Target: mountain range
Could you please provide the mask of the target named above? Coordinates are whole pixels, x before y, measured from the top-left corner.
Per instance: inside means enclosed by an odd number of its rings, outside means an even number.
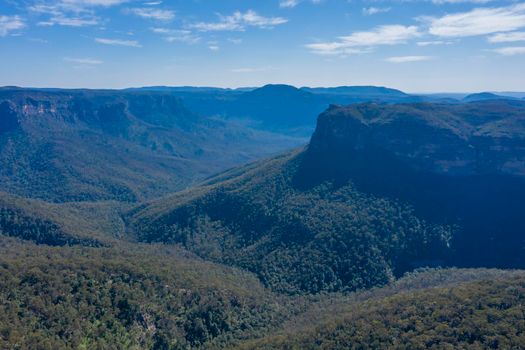
[[[461,348],[520,348],[525,342],[524,310],[525,280],[523,200],[525,193],[525,101],[484,94],[458,99],[409,95],[397,90],[377,87],[297,88],[278,84],[257,88],[238,89],[157,87],[121,90],[0,89],[0,279],[0,348],[43,349],[236,349]],[[303,137],[315,125],[310,141]]]

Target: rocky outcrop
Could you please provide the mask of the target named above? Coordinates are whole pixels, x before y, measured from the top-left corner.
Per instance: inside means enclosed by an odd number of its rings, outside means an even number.
[[[381,197],[391,198],[412,204],[418,214],[434,222],[451,223],[459,227],[452,246],[460,253],[456,264],[477,265],[490,260],[495,266],[525,266],[522,252],[525,228],[523,213],[523,199],[525,195],[525,102],[499,100],[456,105],[413,104],[391,105],[363,104],[346,107],[332,106],[319,117],[317,128],[295,176],[295,184],[300,187],[313,187],[326,181],[342,186],[350,181],[360,190]]]
[[[0,182],[4,191],[24,196],[54,201],[74,201],[110,199],[133,201],[149,198],[180,189],[215,173],[250,160],[296,146],[304,141],[269,133],[258,132],[239,124],[198,115],[187,109],[178,97],[165,92],[106,90],[60,90],[0,88]]]
[[[335,166],[340,167],[352,162],[352,156],[359,152],[376,150],[392,156],[416,170],[439,174],[456,175],[472,175],[505,174],[520,176],[525,176],[525,104],[499,101],[474,105],[439,105],[423,104],[391,105],[364,104],[346,107],[332,106],[319,117],[317,128],[312,138],[309,148],[309,155],[327,161],[332,159]]]

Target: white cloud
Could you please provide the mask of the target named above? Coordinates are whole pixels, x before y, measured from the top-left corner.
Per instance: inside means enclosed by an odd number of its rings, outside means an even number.
[[[428,18],[429,22],[429,33],[437,36],[446,37],[462,37],[483,35],[501,32],[513,31],[520,28],[525,27],[525,4],[512,5],[512,6],[493,8],[477,8],[467,12],[451,14],[438,18]]]
[[[234,73],[250,73],[261,72],[265,71],[276,70],[276,68],[269,66],[265,67],[246,67],[231,69],[231,72]]]
[[[25,27],[25,24],[23,20],[18,16],[17,15],[13,16],[8,16],[0,15],[0,37],[7,36],[10,32],[15,31],[21,29]]]
[[[525,47],[505,47],[501,48],[490,50],[501,55],[507,56],[511,56],[525,54]]]
[[[236,11],[231,16],[220,16],[220,21],[216,22],[201,22],[193,24],[191,27],[201,31],[241,31],[248,27],[270,28],[288,22],[287,19],[280,17],[265,17],[258,15],[254,10],[249,10],[245,12]]]
[[[495,0],[432,0],[432,3],[437,4],[453,4],[466,3],[485,4]]]
[[[172,30],[167,28],[157,27],[153,27],[155,28],[150,28],[152,32],[159,34],[167,34],[171,32]]]
[[[57,25],[75,27],[91,26],[99,24],[99,19],[94,15],[94,11],[89,7],[96,6],[110,6],[122,2],[112,1],[92,1],[65,0],[53,3],[40,3],[29,7],[30,11],[40,14],[49,15],[49,18],[45,20],[37,22],[37,26],[52,26]]]
[[[409,39],[420,36],[417,26],[389,25],[383,25],[385,26],[380,26],[370,31],[355,32],[348,36],[344,36],[340,38],[346,45],[355,46],[365,46],[388,45],[392,45],[406,42]]]
[[[240,45],[243,41],[242,39],[238,38],[228,38],[227,40],[232,43],[236,45]]]
[[[66,13],[73,13],[77,14],[82,13],[87,13],[93,15],[93,7],[108,7],[122,4],[128,1],[126,0],[53,0],[44,2],[41,1],[29,7],[30,11],[57,16],[62,16]]]
[[[159,20],[164,21],[168,21],[172,20],[175,16],[175,12],[171,10],[165,10],[153,8],[132,8],[128,10],[129,12],[143,18]]]
[[[283,8],[292,8],[298,5],[299,4],[299,0],[282,0],[281,2],[280,0],[279,6]]]
[[[377,7],[371,7],[367,8],[363,8],[362,12],[366,15],[372,15],[376,14],[389,12],[392,9],[389,7],[385,7],[381,8]]]
[[[279,6],[282,8],[293,8],[300,4],[300,3],[304,1],[305,0],[282,0],[279,2]],[[318,4],[322,2],[324,0],[310,0],[310,2],[314,4]]]
[[[59,16],[55,16],[50,18],[50,19],[46,21],[42,21],[37,23],[38,26],[49,26],[58,25],[63,26],[78,27],[91,26],[99,24],[99,20],[95,17],[89,18],[75,17]]]
[[[327,55],[345,55],[371,52],[371,47],[382,45],[393,45],[406,43],[410,39],[419,37],[421,34],[416,26],[390,25],[383,25],[375,28],[369,31],[365,31],[355,32],[348,36],[339,37],[337,41],[332,42],[312,43],[305,46],[316,54]]]
[[[417,45],[423,47],[428,46],[445,45],[449,45],[454,43],[451,41],[433,40],[435,41],[421,41],[416,43]]]
[[[65,56],[64,61],[74,63],[86,65],[98,65],[103,63],[103,61],[89,58],[74,58],[66,57]]]
[[[433,57],[431,56],[396,56],[394,57],[389,57],[385,59],[386,62],[395,63],[403,63],[416,62],[427,61],[433,59]]]
[[[217,45],[209,45],[208,48],[212,51],[219,51],[220,49],[221,48]]]
[[[160,27],[149,28],[153,32],[164,36],[166,41],[171,42],[180,42],[190,44],[194,44],[198,42],[201,38],[190,31],[191,30],[172,29]]]
[[[194,44],[200,41],[200,37],[195,35],[190,31],[186,30],[178,30],[171,32],[169,36],[165,37],[168,42],[180,42],[190,44]]]
[[[127,2],[127,0],[62,0],[61,3],[66,4],[76,5],[83,6],[102,6],[107,7],[121,4]]]
[[[521,41],[525,41],[525,32],[511,32],[507,33],[502,33],[496,34],[488,38],[488,41],[492,43],[513,42]]]
[[[102,44],[109,45],[119,46],[138,47],[142,47],[142,46],[138,41],[132,40],[121,40],[117,39],[99,38],[95,38],[95,42]]]

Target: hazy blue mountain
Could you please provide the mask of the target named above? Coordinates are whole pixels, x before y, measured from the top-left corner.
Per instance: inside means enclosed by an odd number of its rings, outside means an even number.
[[[404,98],[409,97],[409,95],[399,90],[384,87],[370,86],[341,86],[337,87],[332,87],[328,88],[318,87],[317,88],[303,87],[300,89],[302,90],[314,93],[323,94],[335,94],[350,95],[354,97],[388,98]]]
[[[173,90],[172,92],[183,99],[184,103],[192,110],[204,115],[214,115],[229,119],[242,119],[257,128],[276,131],[287,134],[299,134],[308,137],[314,129],[317,116],[331,104],[347,104],[371,101],[375,101],[391,103],[400,102],[413,102],[432,99],[431,98],[408,95],[398,90],[372,86],[354,87],[350,86],[331,88],[298,88],[288,85],[274,84],[256,88],[251,88],[230,90],[226,89],[208,90]]]
[[[483,92],[481,93],[477,93],[468,95],[461,100],[464,102],[472,102],[488,100],[503,99],[515,99],[513,98],[508,96],[498,95],[493,93],[487,92]]]

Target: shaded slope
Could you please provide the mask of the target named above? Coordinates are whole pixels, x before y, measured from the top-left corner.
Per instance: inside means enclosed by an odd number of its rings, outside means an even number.
[[[359,190],[382,197],[399,199],[412,205],[418,214],[430,221],[456,225],[459,229],[451,244],[457,251],[456,263],[477,266],[524,267],[523,246],[525,227],[522,199],[525,193],[525,104],[517,102],[488,101],[464,105],[359,105],[351,107],[333,107],[319,118],[318,128],[312,138],[307,155],[295,180],[298,186],[307,187],[328,181],[343,184],[351,180]]]
[[[418,266],[458,264],[471,266],[524,267],[523,246],[525,227],[522,199],[525,195],[524,104],[515,102],[494,101],[460,105],[409,104],[403,105],[362,104],[346,107],[333,106],[319,117],[317,128],[307,149],[224,173],[196,188],[160,199],[131,212],[130,229],[140,241],[178,243],[206,258],[245,268],[256,273],[265,284],[277,290],[289,292],[309,292],[351,290],[384,284],[394,276]]]
[[[427,223],[417,218],[409,206],[361,193],[350,183],[338,189],[327,182],[306,190],[297,188],[293,183],[298,166],[304,158],[304,153],[297,152],[226,173],[199,187],[158,200],[149,205],[132,212],[131,226],[139,241],[178,243],[206,258],[244,268],[257,273],[263,282],[276,290],[294,293],[346,290],[353,290],[387,283],[394,276],[421,263],[440,264],[435,259],[439,252],[446,251],[446,241],[451,233],[450,228]]]

